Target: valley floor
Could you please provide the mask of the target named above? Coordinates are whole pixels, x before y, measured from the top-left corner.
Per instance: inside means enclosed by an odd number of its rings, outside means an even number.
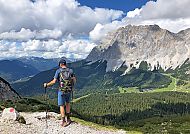
[[[0,117],[0,133],[3,134],[13,134],[11,133],[19,134],[17,133],[24,134],[90,134],[123,134],[126,132],[122,130],[108,131],[110,130],[100,130],[87,126],[83,125],[79,123],[73,123],[70,125],[64,128],[60,126],[61,120],[58,120],[58,114],[54,113],[49,113],[50,118],[48,120],[48,129],[46,129],[45,113],[43,112],[38,112],[34,113],[20,113],[25,119],[26,120],[26,124],[21,124],[15,121],[3,121]]]

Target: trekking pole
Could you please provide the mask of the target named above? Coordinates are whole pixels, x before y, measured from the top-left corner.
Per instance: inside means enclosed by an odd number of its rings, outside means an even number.
[[[74,94],[73,91],[74,93],[73,89],[74,91],[74,87],[71,92],[72,101],[73,103],[74,98]]]
[[[71,98],[72,98],[71,101],[71,107],[70,105],[71,109],[72,110],[73,110],[72,107],[74,99],[74,84],[72,83]]]
[[[48,110],[47,97],[47,87],[45,87],[45,95],[46,107],[46,114],[45,118],[46,124],[46,129],[48,129],[48,125],[47,121],[48,115]]]
[[[71,92],[72,101],[73,103],[74,97],[74,84],[75,86],[74,81],[72,81],[72,94]]]

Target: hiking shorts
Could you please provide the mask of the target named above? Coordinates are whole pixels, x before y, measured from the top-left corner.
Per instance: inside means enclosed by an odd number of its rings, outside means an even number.
[[[62,106],[66,104],[64,103],[70,103],[71,99],[71,92],[65,93],[61,92],[63,91],[58,90],[58,106]]]

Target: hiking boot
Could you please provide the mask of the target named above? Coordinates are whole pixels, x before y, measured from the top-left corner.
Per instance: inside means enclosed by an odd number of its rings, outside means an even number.
[[[72,122],[70,118],[71,117],[67,117],[67,124],[70,124]]]
[[[72,122],[70,118],[70,113],[67,113],[67,124],[70,124]]]
[[[67,122],[65,121],[65,117],[63,117],[62,121],[61,126],[66,127],[67,126]]]

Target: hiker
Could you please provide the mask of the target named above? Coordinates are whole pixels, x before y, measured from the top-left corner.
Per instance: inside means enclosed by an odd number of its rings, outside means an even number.
[[[63,59],[62,58],[59,62],[59,69],[56,70],[53,80],[47,83],[44,83],[44,87],[46,88],[53,85],[58,81],[59,82],[58,99],[58,105],[60,108],[60,112],[62,119],[62,124],[60,124],[64,127],[70,124],[71,123],[70,114],[70,104],[72,91],[73,87],[76,82],[76,78],[75,77],[72,69],[67,68],[66,61]],[[66,113],[64,107],[66,104]]]

